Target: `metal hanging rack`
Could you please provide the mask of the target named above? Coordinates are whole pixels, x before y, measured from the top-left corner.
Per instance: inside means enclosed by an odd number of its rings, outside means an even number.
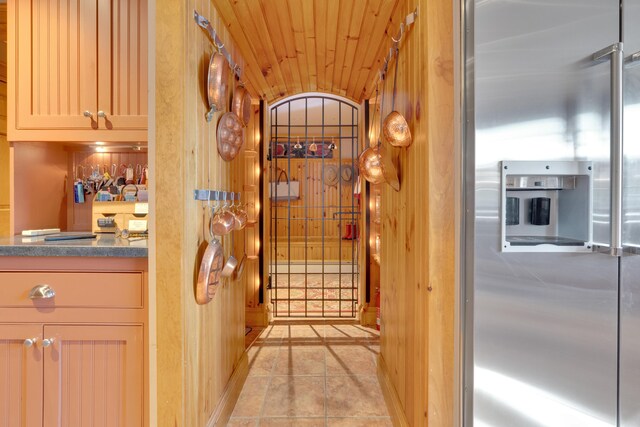
[[[233,72],[239,80],[241,84],[243,84],[241,77],[242,71],[240,66],[232,59],[231,55],[220,38],[218,36],[216,32],[211,25],[209,20],[205,18],[201,15],[194,9],[194,19],[197,24],[206,31],[210,38],[212,42],[223,56],[224,56]]]
[[[198,189],[194,191],[194,199],[198,201],[216,201],[233,200],[240,201],[241,193],[239,192],[231,192],[216,190]],[[234,197],[230,198],[232,194]]]
[[[396,37],[391,36],[393,43],[383,61],[384,65],[379,71],[378,76],[378,80],[374,81],[376,85],[380,80],[383,80],[386,76],[388,65],[398,51],[399,45],[404,35],[414,23],[418,15],[418,7],[414,11],[407,15],[401,24]]]

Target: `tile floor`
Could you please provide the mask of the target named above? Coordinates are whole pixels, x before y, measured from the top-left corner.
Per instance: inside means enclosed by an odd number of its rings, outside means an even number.
[[[249,374],[228,425],[232,427],[243,426],[286,426],[358,427],[362,426],[383,427],[392,425],[376,374],[376,357],[379,350],[379,333],[375,330],[352,324],[317,321],[312,324],[289,323],[272,325],[263,330],[248,351],[249,359]]]
[[[359,279],[357,274],[334,274],[330,273],[324,274],[290,274],[282,273],[277,275],[276,286],[271,289],[271,298],[274,302],[275,316],[304,316],[320,318],[325,317],[355,317],[357,305],[358,292],[357,288]]]

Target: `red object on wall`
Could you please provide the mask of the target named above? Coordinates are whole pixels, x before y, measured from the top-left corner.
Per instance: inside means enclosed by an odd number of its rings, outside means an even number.
[[[381,301],[380,290],[381,289],[377,288],[377,292],[375,297],[376,313],[376,328],[379,332],[380,329],[381,323]]]

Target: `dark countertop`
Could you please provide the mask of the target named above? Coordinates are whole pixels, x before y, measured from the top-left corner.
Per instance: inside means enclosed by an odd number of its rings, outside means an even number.
[[[119,238],[115,238],[113,234],[98,234],[95,239],[70,240],[62,241],[44,241],[45,236],[33,237],[24,237],[19,235],[10,237],[0,238],[0,256],[50,257],[114,257],[143,258],[148,256],[147,239],[131,241]]]

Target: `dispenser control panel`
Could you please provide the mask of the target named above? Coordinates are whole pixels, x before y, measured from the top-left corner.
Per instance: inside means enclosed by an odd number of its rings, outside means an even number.
[[[592,163],[588,161],[502,161],[500,165],[501,169],[501,204],[502,252],[571,252],[592,251],[592,194],[593,184]]]

